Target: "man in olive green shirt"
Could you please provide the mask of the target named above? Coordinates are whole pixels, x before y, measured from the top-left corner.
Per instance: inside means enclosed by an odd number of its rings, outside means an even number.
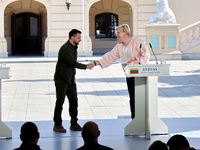
[[[69,33],[69,39],[60,49],[58,55],[58,61],[57,61],[55,73],[54,78],[56,90],[56,103],[54,113],[54,117],[53,119],[55,124],[53,130],[56,132],[66,132],[66,129],[63,127],[62,122],[62,116],[61,118],[63,104],[65,100],[65,96],[66,94],[69,101],[69,112],[71,119],[71,124],[70,129],[76,131],[81,131],[82,127],[77,123],[78,119],[77,117],[78,115],[78,104],[77,91],[76,84],[75,80],[76,68],[81,69],[92,69],[93,65],[90,63],[86,65],[81,63],[77,62],[77,50],[78,46],[77,46],[81,40],[81,33],[80,31],[76,29],[72,29]]]

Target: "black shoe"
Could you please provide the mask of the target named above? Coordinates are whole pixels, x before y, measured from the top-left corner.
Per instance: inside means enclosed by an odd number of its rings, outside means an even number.
[[[55,124],[53,129],[55,132],[66,133],[66,129],[61,125],[55,126]]]
[[[70,130],[75,131],[82,131],[82,127],[77,123],[78,124],[72,125],[70,126]]]

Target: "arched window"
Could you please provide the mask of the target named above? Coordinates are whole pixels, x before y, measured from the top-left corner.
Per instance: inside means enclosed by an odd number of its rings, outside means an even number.
[[[102,13],[95,16],[95,32],[96,38],[116,38],[115,31],[115,26],[119,25],[118,24],[118,15],[110,13]]]

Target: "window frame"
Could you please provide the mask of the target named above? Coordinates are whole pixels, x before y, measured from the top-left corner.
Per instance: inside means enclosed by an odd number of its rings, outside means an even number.
[[[113,39],[117,38],[116,35],[113,37],[109,37],[108,34],[108,16],[110,15],[114,15],[116,19],[116,26],[118,26],[118,15],[113,13],[111,13],[105,12],[107,13],[102,13],[95,15],[95,38],[98,39]],[[103,37],[97,37],[97,25],[96,27],[97,21],[97,17],[102,16],[100,15],[105,15],[105,35],[107,36]]]

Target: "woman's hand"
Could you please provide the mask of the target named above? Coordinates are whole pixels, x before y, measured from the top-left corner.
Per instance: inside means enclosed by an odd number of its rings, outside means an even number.
[[[131,65],[138,64],[138,61],[136,60],[130,60],[125,64],[127,65]]]
[[[87,69],[91,69],[90,70],[95,66],[93,62],[91,62],[87,64]]]

